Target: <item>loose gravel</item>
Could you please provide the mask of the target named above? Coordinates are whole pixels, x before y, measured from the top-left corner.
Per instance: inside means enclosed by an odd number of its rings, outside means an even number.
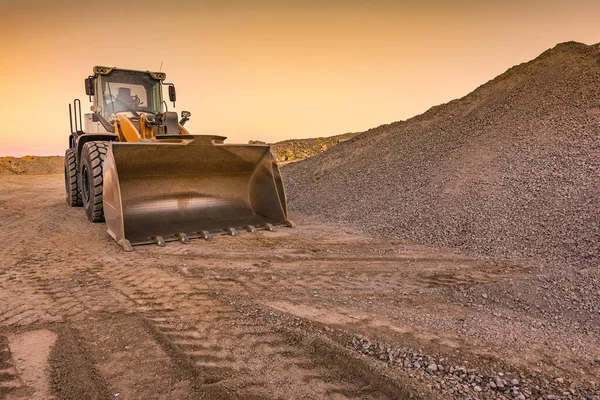
[[[440,398],[493,399],[510,399],[523,400],[527,399],[548,400],[561,398],[566,399],[596,399],[599,392],[593,387],[582,387],[568,382],[561,376],[552,382],[544,379],[533,379],[522,374],[517,378],[508,375],[501,371],[496,371],[492,374],[486,373],[477,368],[468,368],[463,365],[448,365],[447,360],[426,354],[421,350],[409,348],[399,348],[381,343],[375,342],[364,336],[355,336],[352,341],[352,345],[355,350],[363,354],[386,362],[389,366],[403,370],[418,380],[433,381],[433,386],[440,394]]]

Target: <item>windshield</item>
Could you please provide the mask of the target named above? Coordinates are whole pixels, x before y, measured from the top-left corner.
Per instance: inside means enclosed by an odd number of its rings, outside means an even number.
[[[101,81],[103,96],[103,110],[104,116],[108,119],[114,113],[126,111],[138,111],[155,113],[161,111],[161,86],[160,81],[155,80],[149,75],[145,73],[117,70],[106,76],[103,76]]]

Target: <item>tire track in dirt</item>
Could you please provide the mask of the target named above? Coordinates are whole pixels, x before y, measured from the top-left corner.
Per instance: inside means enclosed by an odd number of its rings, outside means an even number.
[[[121,398],[163,398],[169,394],[184,400],[198,398],[198,394],[186,376],[178,371],[135,314],[135,304],[119,293],[100,277],[105,268],[99,263],[83,265],[67,265],[63,263],[45,261],[34,256],[15,264],[15,272],[19,277],[19,284],[41,300],[33,305],[42,311],[57,316],[55,328],[60,336],[52,356],[53,386],[60,399],[76,399],[83,398],[98,399],[112,397],[116,394],[122,394]],[[5,321],[2,325],[13,331],[22,327],[22,323],[10,325]],[[126,367],[126,372],[114,372],[115,363]],[[126,350],[121,344],[130,340],[128,347],[135,350]],[[25,304],[31,303],[30,295]],[[18,309],[15,317],[22,314]]]
[[[20,379],[10,352],[8,345],[8,339],[4,336],[0,336],[0,397],[23,387],[23,383]]]
[[[41,324],[50,322],[73,321],[79,321],[88,318],[91,313],[102,312],[120,312],[125,310],[126,306],[113,295],[103,282],[99,281],[91,268],[79,266],[67,266],[49,261],[43,257],[31,256],[17,262],[10,268],[4,270],[0,276],[0,287],[2,291],[0,298],[6,297],[11,301],[4,307],[0,305],[0,324],[5,327],[25,326],[37,323]]]
[[[205,283],[174,276],[158,268],[136,268],[129,266],[110,266],[110,283],[132,302],[139,313],[144,316],[155,329],[155,335],[168,353],[185,363],[195,372],[204,385],[213,385],[233,390],[239,395],[271,398],[276,395],[285,398],[386,398],[391,397],[365,382],[356,381],[356,377],[321,359],[298,341],[270,326],[259,323],[250,316],[240,313],[229,301],[222,299]]]
[[[52,370],[51,379],[53,390],[59,400],[83,399],[98,400],[111,398],[107,383],[99,373],[85,345],[86,341],[71,327],[66,324],[57,329],[58,337],[57,342],[51,352],[50,361]]]
[[[490,263],[477,260],[442,258],[431,265],[431,256],[424,261],[416,257],[386,257],[386,261],[374,257],[370,263],[364,264],[351,257],[340,257],[334,249],[331,259],[320,257],[318,261],[290,256],[284,261],[245,262],[237,268],[219,268],[217,262],[230,260],[228,256],[203,256],[201,263],[188,259],[185,264],[171,260],[166,262],[172,266],[167,269],[173,274],[183,274],[192,280],[209,283],[212,289],[226,294],[228,298],[241,299],[257,308],[272,309],[266,313],[280,316],[288,321],[303,319],[310,325],[315,325],[320,332],[332,332],[332,326],[335,330],[346,329],[355,334],[375,334],[391,337],[435,349],[452,350],[458,347],[468,348],[473,342],[466,343],[460,336],[435,330],[422,324],[416,327],[406,321],[420,321],[422,311],[414,310],[407,312],[400,307],[394,307],[396,302],[408,304],[414,302],[425,293],[429,299],[442,298],[457,286],[467,288],[478,284],[494,282],[509,270],[513,273],[520,270],[510,263]],[[415,388],[414,382],[404,380],[402,375],[410,372],[400,370],[394,380],[404,383],[404,388]],[[337,345],[346,346],[349,340],[327,334]],[[477,346],[475,354],[484,354],[486,346]],[[453,272],[444,274],[445,268]],[[382,303],[387,305],[385,309],[380,308]],[[278,304],[277,299],[281,299],[284,304]],[[463,314],[468,314],[468,310],[462,310]],[[261,257],[247,257],[251,260]]]
[[[234,242],[228,244],[233,248],[224,253],[208,245],[202,250],[193,249],[185,250],[185,246],[174,246],[168,250],[170,254],[160,254],[181,273],[197,277],[201,276],[227,291],[240,291],[259,298],[275,294],[287,297],[291,292],[300,296],[312,295],[312,291],[327,293],[371,296],[375,294],[387,293],[394,298],[399,293],[422,291],[448,292],[458,287],[465,288],[483,284],[492,284],[510,274],[525,272],[511,265],[472,260],[446,251],[424,252],[422,248],[406,246],[392,242],[367,240],[359,241],[353,237],[339,243],[333,240],[325,244],[318,240],[307,240],[299,242],[292,237],[259,237],[246,239],[251,243],[243,247]],[[267,245],[278,248],[276,253],[267,249]],[[195,261],[200,255],[203,260],[201,266]]]
[[[169,395],[182,399],[197,399],[200,392],[193,388],[194,383],[173,364],[144,325],[135,314],[137,305],[112,287],[100,277],[105,268],[101,264],[71,265],[47,259],[44,255],[32,252],[29,256],[18,261],[0,275],[0,297],[7,296],[6,308],[0,305],[0,329],[12,332],[18,332],[34,324],[41,325],[54,322],[53,328],[59,333],[59,339],[51,359],[53,388],[59,399],[98,398],[113,397],[108,393],[128,395],[123,397],[157,399]],[[123,354],[123,348],[114,344],[134,340],[128,347],[137,349]],[[129,367],[126,373],[113,373],[115,362]],[[14,378],[9,384],[16,387],[19,380],[17,372],[13,368]],[[152,371],[152,379],[148,381],[147,371]]]
[[[99,265],[91,267],[48,262],[44,255],[32,255],[14,264],[14,268],[4,271],[2,283],[12,285],[28,291],[27,301],[20,307],[13,307],[10,315],[3,314],[3,327],[13,327],[48,322],[40,319],[44,315],[58,316],[56,320],[78,326],[77,330],[85,330],[86,319],[104,311],[115,314],[121,310],[134,311],[146,316],[156,328],[158,342],[169,343],[183,354],[204,384],[209,385],[220,381],[250,374],[254,379],[236,382],[235,392],[241,391],[250,396],[261,397],[271,389],[280,389],[278,384],[293,386],[285,397],[296,397],[299,379],[313,387],[304,397],[334,398],[336,393],[345,398],[354,397],[348,393],[359,390],[345,382],[341,386],[323,381],[322,373],[314,374],[312,361],[274,332],[267,332],[249,321],[241,321],[235,309],[211,298],[206,285],[187,286],[183,281],[165,275],[157,277],[157,270],[134,271],[129,267],[107,270]],[[256,378],[265,367],[264,363],[252,363],[252,355],[257,353],[282,366],[282,371],[275,371],[278,381],[262,383]],[[112,289],[100,275],[107,273],[123,295],[111,296]],[[228,326],[244,327],[243,331],[230,335]],[[240,344],[246,347],[234,357],[231,353],[233,349],[239,349]],[[219,395],[227,398],[232,396],[225,390]],[[337,379],[331,374],[324,374],[333,382]],[[37,312],[31,320],[27,319],[32,311]],[[209,310],[199,317],[198,310]],[[31,298],[39,299],[32,303]]]
[[[293,298],[304,299],[312,297],[316,300],[327,298],[331,298],[338,302],[344,302],[359,298],[366,298],[368,303],[376,298],[388,298],[393,302],[400,295],[406,296],[427,291],[429,295],[450,293],[456,287],[466,288],[483,283],[490,283],[499,277],[499,273],[477,271],[475,267],[464,267],[464,271],[444,275],[436,270],[418,271],[414,268],[407,273],[407,266],[403,260],[385,263],[371,262],[368,272],[352,258],[342,261],[315,262],[298,260],[292,269],[283,264],[270,263],[263,265],[256,263],[247,268],[231,269],[219,269],[192,267],[176,268],[172,270],[180,272],[184,271],[186,275],[210,281],[214,290],[230,293],[242,294],[259,299],[278,297],[288,299]],[[349,270],[348,265],[359,265],[355,270]]]
[[[52,299],[37,287],[37,282],[31,280],[26,278],[21,274],[15,271],[4,271],[0,276],[0,327],[5,328],[9,328],[29,325],[38,323],[41,324],[60,321],[64,318],[58,314],[57,308],[52,303]]]

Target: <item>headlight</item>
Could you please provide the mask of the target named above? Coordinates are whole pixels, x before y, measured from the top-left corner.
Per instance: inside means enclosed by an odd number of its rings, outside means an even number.
[[[100,75],[107,75],[115,68],[111,68],[102,66],[95,66],[94,69],[94,73]]]

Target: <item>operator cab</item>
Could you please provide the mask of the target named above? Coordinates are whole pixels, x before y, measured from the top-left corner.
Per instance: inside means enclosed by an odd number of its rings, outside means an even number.
[[[162,97],[162,86],[167,84],[169,99],[175,106],[176,94],[174,85],[164,82],[166,74],[162,72],[141,71],[95,66],[93,74],[85,80],[86,93],[93,103],[92,109],[93,113],[85,115],[85,132],[94,133],[106,133],[113,132],[112,124],[114,114],[127,113],[132,120],[139,121],[141,113],[146,115],[146,121],[155,122],[166,127],[161,130],[161,134],[174,134],[179,133],[177,126],[177,114],[173,112],[168,112],[167,106]],[[179,124],[183,125],[189,118],[189,112],[183,112]]]
[[[113,70],[110,74],[99,76],[98,82],[102,95],[102,104],[98,104],[102,109],[102,114],[106,119],[110,119],[112,114],[123,112],[143,112],[155,114],[161,111],[162,95],[161,89],[162,89],[161,81],[153,78],[150,74],[143,72],[120,70]]]

